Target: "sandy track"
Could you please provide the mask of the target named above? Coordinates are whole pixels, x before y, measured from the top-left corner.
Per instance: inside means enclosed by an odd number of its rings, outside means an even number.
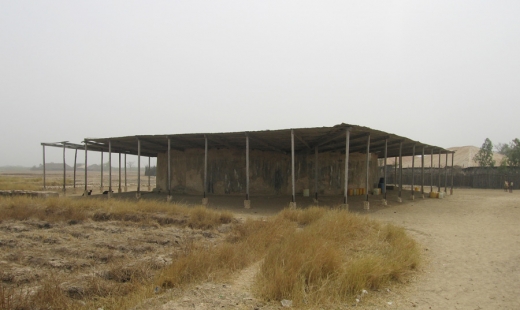
[[[498,190],[475,190],[466,189],[455,191],[455,195],[450,196],[441,203],[436,198],[393,206],[371,214],[371,217],[403,226],[423,245],[426,258],[429,262],[413,284],[404,289],[401,296],[394,296],[393,307],[402,309],[520,309],[520,200],[517,192],[511,194]]]

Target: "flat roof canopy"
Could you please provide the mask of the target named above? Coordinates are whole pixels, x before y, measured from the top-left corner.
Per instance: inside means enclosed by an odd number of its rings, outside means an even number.
[[[332,127],[301,128],[240,132],[212,133],[175,134],[163,135],[144,135],[106,138],[87,138],[83,141],[88,144],[88,150],[109,152],[109,140],[111,144],[111,150],[115,153],[138,154],[138,138],[141,144],[141,155],[155,157],[159,153],[167,152],[169,137],[171,142],[171,149],[183,151],[187,149],[205,147],[205,136],[208,140],[208,148],[212,149],[219,148],[246,148],[246,135],[249,136],[250,150],[274,151],[287,154],[291,153],[291,130],[294,130],[295,140],[295,153],[312,151],[317,147],[319,152],[337,151],[344,152],[346,141],[346,129],[350,129],[350,142],[349,153],[366,153],[367,138],[370,134],[370,153],[377,153],[380,158],[384,158],[385,140],[388,139],[387,156],[392,157],[399,156],[399,146],[402,141],[402,156],[412,156],[414,144],[416,148],[415,155],[421,154],[423,146],[426,154],[430,154],[432,150],[436,154],[440,153],[445,154],[452,152],[443,148],[426,144],[393,134],[361,126],[342,123]],[[78,144],[70,148],[78,149]]]

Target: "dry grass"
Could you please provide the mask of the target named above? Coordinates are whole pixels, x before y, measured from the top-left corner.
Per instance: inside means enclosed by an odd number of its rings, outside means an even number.
[[[27,190],[34,191],[43,190],[43,177],[28,177],[8,176],[0,175],[0,190]],[[63,186],[63,180],[58,178],[51,178],[46,181],[46,186],[50,187],[59,186]],[[73,184],[73,180],[67,179],[65,184],[69,186]]]
[[[124,223],[146,227],[174,226],[207,234],[204,240],[186,238],[174,253],[169,265],[155,265],[141,260],[122,263],[118,258],[100,259],[113,254],[103,254],[110,242],[100,244],[99,253],[88,254],[103,262],[103,271],[97,271],[79,280],[74,278],[74,273],[47,274],[36,279],[31,289],[21,289],[11,285],[0,284],[0,309],[90,309],[100,307],[107,309],[129,308],[152,296],[154,287],[159,286],[163,288],[182,287],[188,284],[221,280],[259,260],[265,259],[255,280],[255,294],[266,300],[290,299],[299,307],[332,304],[351,300],[364,289],[378,289],[394,281],[402,281],[421,261],[416,243],[399,228],[341,211],[314,207],[304,210],[285,210],[270,219],[248,220],[241,224],[237,223],[230,212],[217,212],[201,207],[190,208],[185,206],[146,200],[137,201],[57,198],[42,199],[21,197],[0,198],[0,221],[42,221],[46,223],[67,223],[73,225],[80,223]],[[220,229],[225,237],[218,242],[212,239],[211,234],[217,234]],[[21,262],[23,257],[13,251],[11,259]],[[82,232],[71,232],[73,238],[83,238]],[[65,252],[73,250],[62,247]],[[32,235],[25,233],[26,239]]]

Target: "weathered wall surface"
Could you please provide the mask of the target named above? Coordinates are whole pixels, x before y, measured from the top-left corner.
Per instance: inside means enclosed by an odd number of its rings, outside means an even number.
[[[258,195],[291,194],[291,157],[280,153],[251,150],[250,155],[250,195]],[[245,150],[219,149],[208,150],[208,193],[221,194],[245,194],[246,188]],[[199,194],[203,193],[204,167],[204,149],[190,149],[183,152],[171,150],[171,187],[174,192],[193,194]],[[344,165],[345,155],[338,152],[327,152],[318,154],[318,194],[323,195],[334,195],[343,193],[344,183]],[[311,196],[314,191],[315,165],[315,157],[314,153],[295,154],[295,164],[296,194],[302,194],[304,189],[310,189]],[[352,153],[349,160],[349,188],[364,188],[366,177],[366,154]],[[159,153],[157,159],[157,187],[163,190],[167,190],[167,153]],[[376,155],[371,153],[369,179],[369,189],[373,188],[374,184],[378,182],[379,178]]]

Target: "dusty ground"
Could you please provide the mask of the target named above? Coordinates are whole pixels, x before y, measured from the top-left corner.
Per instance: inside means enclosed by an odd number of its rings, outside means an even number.
[[[415,201],[409,200],[410,192],[403,192],[403,204],[396,203],[396,192],[389,192],[388,207],[380,203],[380,196],[370,196],[371,211],[362,211],[363,197],[349,197],[352,210],[380,220],[391,222],[404,227],[422,245],[426,262],[410,283],[370,293],[356,305],[348,304],[338,305],[338,309],[354,307],[372,309],[520,309],[518,291],[520,287],[520,193],[508,193],[498,190],[455,189],[455,194],[444,199],[421,199],[418,194]],[[50,225],[44,222],[4,222],[0,224],[0,267],[3,283],[30,283],[50,269],[71,277],[62,285],[74,294],[81,285],[81,279],[93,275],[107,278],[108,272],[117,265],[140,264],[159,267],[167,263],[173,252],[181,250],[187,240],[197,239],[206,242],[216,242],[225,236],[226,227],[209,233],[167,225],[135,225],[131,223],[90,221],[86,223]],[[266,303],[256,299],[249,289],[259,264],[255,264],[223,283],[202,283],[182,291],[159,292],[156,298],[144,301],[137,309],[280,309],[280,303]],[[269,216],[288,203],[287,197],[252,198],[253,210],[242,209],[243,197],[210,197],[210,207],[234,209],[239,219]],[[178,196],[173,199],[186,204],[200,202],[200,197]],[[313,203],[310,199],[299,197],[298,207],[304,207]],[[327,204],[336,205],[341,202],[340,197],[331,197]],[[142,198],[161,199],[166,197],[149,193]],[[132,199],[133,193],[124,193],[119,197]]]

